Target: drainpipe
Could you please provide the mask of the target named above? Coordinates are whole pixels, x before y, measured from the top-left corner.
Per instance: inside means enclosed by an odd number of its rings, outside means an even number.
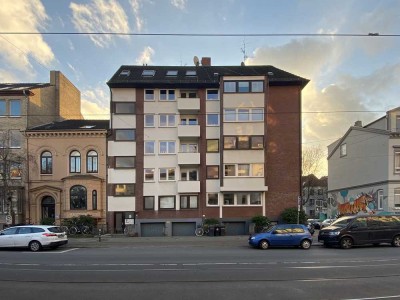
[[[27,156],[26,154],[27,162],[27,167],[26,165],[27,173],[27,192],[26,190],[25,194],[27,197],[27,202],[28,210],[27,208],[28,218],[28,224],[31,224],[31,212],[30,193],[30,182],[29,169],[30,171],[29,164],[30,163],[29,156],[29,145],[27,136],[25,131],[25,137]],[[30,113],[30,104],[28,94],[27,95],[25,88],[23,91],[27,104],[26,123],[25,129],[29,128],[28,127],[28,120]],[[25,219],[26,221],[26,216]]]

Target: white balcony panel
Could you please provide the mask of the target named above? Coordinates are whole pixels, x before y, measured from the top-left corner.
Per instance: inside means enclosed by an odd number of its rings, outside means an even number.
[[[236,177],[234,178],[224,178],[224,185],[225,186],[221,187],[221,192],[226,192],[233,191],[231,192],[250,191],[268,191],[268,186],[264,186],[264,178],[248,178]]]
[[[111,90],[113,103],[114,102],[136,102],[136,90],[133,88],[112,88]]]
[[[219,193],[220,191],[220,180],[206,180],[206,189],[207,193]]]
[[[171,182],[144,182],[143,185],[143,192],[144,196],[150,196],[169,195],[176,195],[177,193],[177,184],[176,180]]]
[[[136,156],[136,142],[121,142],[109,141],[108,144],[108,156]]]
[[[242,135],[259,135],[263,136],[264,134],[264,122],[247,122],[239,123],[225,122],[224,125],[224,135],[235,135],[233,136]]]
[[[178,193],[200,193],[200,181],[178,181]]]
[[[135,211],[135,197],[124,197],[108,196],[108,211]]]
[[[112,114],[112,125],[113,129],[129,129],[136,128],[136,115],[130,115]]]
[[[225,150],[224,153],[224,162],[225,164],[230,163],[230,164],[235,163],[241,163],[245,164],[256,163],[264,163],[264,158],[265,152],[262,150],[236,150],[232,151]]]
[[[181,165],[199,165],[200,163],[200,153],[185,153],[181,152],[183,153],[178,153],[178,164]]]
[[[206,156],[206,165],[219,165],[220,163],[220,153],[207,153]]]
[[[178,98],[177,100],[178,106],[178,110],[181,111],[193,111],[193,112],[201,110],[200,109],[200,98]]]
[[[206,129],[206,138],[209,139],[220,139],[220,135],[221,135],[220,131],[220,127],[218,126],[207,126]],[[221,141],[220,143],[220,150],[221,148]]]
[[[178,136],[179,138],[186,137],[200,137],[200,125],[178,125]]]
[[[111,184],[118,184],[131,183],[135,183],[136,181],[136,173],[135,169],[131,169],[127,170],[123,169],[110,169],[112,168],[108,169],[108,183]]]

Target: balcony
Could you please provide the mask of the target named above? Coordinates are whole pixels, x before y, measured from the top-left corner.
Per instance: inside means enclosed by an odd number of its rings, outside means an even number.
[[[188,113],[198,113],[200,110],[200,98],[179,98],[177,99],[178,111]]]
[[[263,177],[259,178],[239,178],[241,177],[227,178],[225,176],[224,180],[224,184],[225,185],[220,188],[221,192],[231,192],[252,191],[268,191],[268,186],[265,186],[265,180]]]
[[[200,193],[200,181],[178,181],[178,193]]]
[[[200,163],[200,153],[181,152],[179,153],[178,154],[178,165],[199,165]]]
[[[178,136],[179,138],[183,138],[188,137],[188,138],[195,137],[200,137],[200,126],[198,125],[178,125]]]

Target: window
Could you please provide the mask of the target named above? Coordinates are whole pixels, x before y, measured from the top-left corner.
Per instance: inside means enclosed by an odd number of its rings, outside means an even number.
[[[263,146],[264,143],[263,136],[251,136],[251,149],[261,149],[265,148]]]
[[[48,151],[46,151],[41,154],[41,174],[52,174],[52,154]]]
[[[227,177],[232,176],[236,176],[236,165],[225,165],[225,176]]]
[[[217,89],[209,89],[211,90],[207,90],[207,96],[206,100],[213,100],[211,101],[219,100],[219,90]]]
[[[400,209],[400,188],[395,188],[394,191],[394,208],[396,209]]]
[[[236,149],[236,137],[234,136],[225,136],[224,139],[224,149]]]
[[[189,77],[193,77],[197,76],[197,74],[195,70],[187,70],[186,72],[186,76]]]
[[[18,130],[10,130],[10,148],[21,148],[22,142],[22,133]]]
[[[250,205],[260,205],[262,204],[261,201],[262,194],[261,193],[253,192],[251,193],[250,194]]]
[[[160,96],[159,100],[162,101],[174,101],[175,99],[175,90],[160,89]]]
[[[175,168],[160,168],[159,171],[159,180],[162,181],[175,181]]]
[[[154,115],[145,115],[144,118],[144,123],[145,121],[144,127],[155,127],[155,120]]]
[[[135,184],[115,184],[113,185],[114,189],[114,196],[135,196]]]
[[[207,152],[219,152],[219,140],[217,139],[208,139],[207,142]]]
[[[248,108],[225,108],[224,111],[224,121],[227,122],[256,122],[263,121],[264,117],[263,109],[259,108],[252,109]]]
[[[173,114],[162,114],[159,116],[160,120],[159,127],[174,127],[176,126],[175,115]]]
[[[207,114],[207,126],[218,126],[219,124],[219,114]]]
[[[181,153],[197,153],[198,146],[197,144],[187,143],[182,143],[181,146],[181,150],[180,148]]]
[[[154,210],[155,197],[153,196],[144,196],[144,209],[147,210]]]
[[[318,195],[323,195],[323,190],[322,189],[318,189],[317,192]]]
[[[119,75],[120,76],[129,76],[130,74],[130,70],[122,70]]]
[[[314,189],[310,189],[310,195],[314,195]]]
[[[154,90],[145,90],[145,94],[144,99],[146,101],[154,101],[155,99],[154,94],[155,96]]]
[[[97,210],[97,192],[98,191],[94,190],[92,192],[92,210]]]
[[[142,77],[152,77],[154,76],[156,71],[154,70],[143,70],[142,73]]]
[[[250,174],[250,165],[248,164],[238,164],[238,176],[249,176]]]
[[[7,115],[7,111],[6,102],[5,100],[0,100],[0,117],[3,117]]]
[[[218,197],[218,193],[211,193],[207,194],[207,204],[210,206],[215,206],[219,204]]]
[[[340,156],[342,157],[347,155],[347,144],[342,144],[340,147]]]
[[[394,161],[395,167],[394,172],[396,173],[400,173],[400,151],[396,151],[394,154]]]
[[[264,119],[264,113],[263,109],[251,109],[251,120],[254,121],[263,121]]]
[[[182,98],[198,98],[197,91],[181,91],[180,96]]]
[[[155,141],[145,141],[144,144],[144,153],[147,154],[155,154]]]
[[[227,122],[232,122],[236,121],[236,109],[224,109],[224,121]]]
[[[234,194],[228,193],[230,194],[223,194],[224,204],[225,205],[234,205]]]
[[[155,180],[154,176],[155,170],[154,168],[147,168],[145,169],[144,170],[144,181],[147,182],[154,182]]]
[[[79,152],[77,151],[72,151],[70,155],[70,173],[80,173],[81,171],[81,156]]]
[[[11,162],[10,165],[10,178],[13,179],[20,179],[22,176],[22,164],[18,162]]]
[[[193,117],[194,118],[181,118],[180,124],[183,125],[198,125],[198,119]]]
[[[70,188],[70,209],[73,210],[83,210],[87,209],[87,191],[85,187],[80,185],[76,185]]]
[[[238,142],[238,149],[249,149],[250,147],[250,137],[248,136],[238,136],[237,140]]]
[[[249,194],[243,193],[237,193],[236,198],[237,196],[237,205],[248,205],[248,200],[249,202],[248,195]]]
[[[87,172],[90,173],[97,173],[98,171],[98,155],[96,151],[92,150],[88,152],[87,157]]]
[[[224,83],[224,93],[235,93],[236,91],[236,82],[232,82],[226,81]]]
[[[159,144],[160,149],[159,147],[160,154],[174,154],[176,153],[175,144],[177,142],[173,141],[160,141]]]
[[[134,114],[136,110],[135,109],[135,103],[133,102],[114,102],[114,113],[117,114]]]
[[[134,129],[115,129],[115,141],[135,141],[136,135],[136,130]]]
[[[168,70],[166,74],[166,76],[171,77],[176,77],[178,75],[178,71],[176,70]]]
[[[250,174],[254,177],[263,177],[264,175],[264,164],[258,164],[254,163],[256,164],[251,164],[252,173]]]
[[[197,181],[198,179],[198,173],[197,169],[186,169],[188,170],[183,169],[182,171],[181,169],[181,181]]]
[[[133,156],[118,156],[120,157],[115,157],[115,168],[135,168],[135,157]]]
[[[264,91],[263,86],[264,82],[262,81],[252,81],[251,84],[251,91],[254,92],[262,92]]]
[[[238,92],[241,93],[246,93],[250,92],[250,83],[246,81],[239,81],[238,84]]]
[[[180,208],[183,209],[194,209],[198,208],[198,196],[196,195],[181,195],[180,198]]]
[[[21,115],[21,100],[10,100],[10,116],[13,117],[20,117]]]
[[[160,196],[159,199],[159,208],[162,209],[174,209],[175,207],[175,196]]]
[[[379,210],[383,209],[383,199],[384,201],[383,190],[381,189],[379,190],[378,191],[378,208]]]
[[[250,110],[248,109],[238,109],[238,121],[242,122],[246,122],[250,120]]]
[[[219,166],[207,166],[207,179],[218,179],[219,177]]]

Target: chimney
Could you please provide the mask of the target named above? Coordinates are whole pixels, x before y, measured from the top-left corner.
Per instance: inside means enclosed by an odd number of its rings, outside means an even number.
[[[201,62],[202,66],[211,66],[211,57],[202,57]]]
[[[359,120],[355,122],[354,126],[358,127],[362,127],[362,121]]]

